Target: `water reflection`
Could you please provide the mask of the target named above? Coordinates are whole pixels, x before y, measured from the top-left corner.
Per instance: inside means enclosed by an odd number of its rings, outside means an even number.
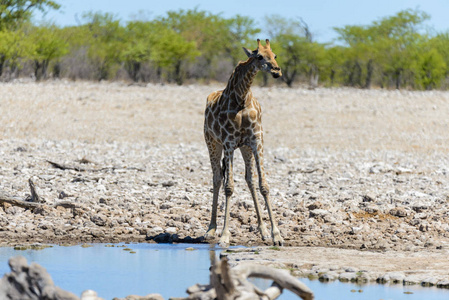
[[[143,296],[152,293],[160,293],[166,300],[170,297],[186,297],[185,289],[197,283],[205,284],[209,282],[209,271],[211,255],[221,250],[210,245],[162,244],[130,244],[126,246],[132,250],[126,250],[120,245],[105,248],[105,244],[94,244],[93,247],[85,248],[78,246],[65,247],[59,246],[42,250],[24,250],[20,251],[9,248],[0,248],[0,275],[10,271],[6,261],[12,256],[21,255],[26,257],[29,263],[36,262],[44,266],[51,275],[56,285],[77,295],[87,289],[92,289],[98,292],[99,296],[109,300],[115,297],[125,297],[132,294]],[[377,284],[360,286],[353,284],[335,282],[331,283],[324,283],[302,279],[314,292],[316,300],[341,299],[361,299],[365,300],[394,299],[416,300],[421,299],[443,300],[449,299],[449,290],[438,289],[434,288],[406,287],[399,285],[386,286]],[[279,298],[285,300],[298,299],[293,293],[287,291]],[[264,288],[272,283],[257,279],[257,284]],[[196,250],[185,250],[191,246]],[[414,294],[404,294],[407,290]]]
[[[125,251],[123,247],[107,247],[103,244],[96,244],[86,249],[79,246],[64,247],[58,246],[39,251],[31,250],[17,251],[10,248],[0,248],[1,274],[9,271],[7,261],[11,256],[22,255],[26,257],[29,263],[36,262],[44,266],[51,275],[56,285],[79,295],[86,289],[92,289],[98,292],[99,296],[109,300],[115,297],[124,297],[131,294],[140,295],[146,295],[152,293],[159,293],[165,298],[186,296],[186,288],[197,283],[207,283],[209,279],[209,270],[210,262],[208,254],[210,250],[218,250],[207,245],[186,245],[150,244],[131,244],[127,246],[135,252]],[[193,247],[199,250],[184,250],[188,247]]]

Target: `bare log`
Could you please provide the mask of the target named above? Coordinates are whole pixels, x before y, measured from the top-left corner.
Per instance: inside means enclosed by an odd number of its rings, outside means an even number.
[[[83,172],[87,170],[87,169],[81,167],[69,165],[57,163],[49,160],[45,160],[54,167],[58,169],[65,170],[74,170],[79,172]]]
[[[145,169],[134,167],[115,167],[91,168],[85,168],[78,166],[73,165],[63,164],[48,160],[45,160],[54,167],[58,169],[65,170],[74,170],[80,172],[94,172],[122,170],[136,170],[140,172],[144,172],[146,170]]]
[[[55,208],[60,206],[65,208],[78,209],[86,209],[83,205],[71,202],[72,201],[59,201],[51,205],[46,203],[45,199],[39,196],[34,185],[33,181],[29,178],[29,184],[31,193],[31,197],[29,196],[23,200],[18,197],[11,196],[4,193],[0,192],[0,204],[6,203],[15,206],[21,207],[27,209],[33,209],[31,210],[40,209],[46,207]]]
[[[0,193],[0,203],[7,203],[11,205],[29,209],[32,208],[37,208],[42,206],[42,204],[33,202],[25,201],[17,197],[13,197],[5,194],[4,193]]]
[[[66,208],[80,209],[84,209],[85,207],[83,205],[71,202],[72,201],[59,201],[52,205],[47,204],[43,203],[37,203],[23,200],[17,197],[10,196],[3,193],[0,193],[0,202],[1,204],[6,203],[11,205],[29,209],[41,208],[45,206],[55,208],[60,206]]]
[[[305,300],[313,300],[313,292],[303,283],[298,280],[292,276],[285,270],[276,269],[254,264],[241,264],[236,267],[232,270],[235,275],[241,279],[245,280],[252,277],[268,279],[272,280],[279,286],[284,289],[287,289],[294,293],[300,297]]]
[[[37,193],[36,190],[35,186],[33,182],[30,177],[30,179],[28,181],[31,193],[31,197],[30,201],[36,203],[45,202],[44,200],[40,199],[40,198]]]
[[[222,257],[221,261],[216,261],[211,268],[210,283],[208,286],[203,286],[197,285],[188,289],[189,296],[187,299],[196,299],[200,300],[213,299],[214,295],[219,300],[225,300],[260,299],[273,300],[279,297],[282,293],[283,289],[288,289],[300,297],[305,300],[314,300],[313,292],[304,284],[292,276],[285,270],[280,270],[264,266],[253,264],[242,264],[234,268],[230,268],[226,257]],[[260,290],[247,280],[251,277],[255,277],[273,280],[272,286],[264,291]]]
[[[83,205],[71,202],[72,201],[59,201],[54,204],[51,206],[55,208],[60,206],[65,208],[80,209],[84,209],[85,207]]]

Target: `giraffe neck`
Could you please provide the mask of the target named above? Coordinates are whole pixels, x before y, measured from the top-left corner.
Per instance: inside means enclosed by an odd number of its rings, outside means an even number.
[[[254,79],[258,71],[257,67],[252,63],[255,58],[249,58],[247,61],[239,63],[232,74],[225,89],[223,93],[229,97],[230,101],[235,102],[236,106],[240,108],[244,107],[245,102],[251,86]]]

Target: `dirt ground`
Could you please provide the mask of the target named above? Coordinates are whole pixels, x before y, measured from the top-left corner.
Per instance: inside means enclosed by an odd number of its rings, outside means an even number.
[[[392,272],[403,272],[404,277],[419,283],[427,280],[444,286],[449,279],[449,184],[449,166],[447,154],[449,146],[449,93],[438,91],[407,91],[361,90],[342,88],[314,89],[274,87],[264,88],[254,87],[253,92],[262,105],[265,134],[265,164],[276,217],[286,245],[278,251],[266,247],[254,252],[229,255],[237,262],[248,259],[282,264],[308,276],[313,272],[322,274],[334,271],[338,274],[367,271],[373,281]],[[189,241],[185,237],[200,238],[207,228],[210,215],[212,178],[202,128],[207,94],[225,85],[172,86],[168,85],[131,85],[124,83],[54,81],[38,83],[18,81],[0,84],[0,192],[21,198],[29,194],[28,179],[32,178],[45,202],[42,210],[34,211],[6,204],[0,209],[0,240],[1,244],[78,242],[151,241]],[[270,245],[261,240],[256,230],[254,207],[246,187],[242,159],[237,154],[235,164],[236,186],[231,217],[231,243],[252,246]],[[47,160],[77,167],[65,170],[54,168]],[[54,205],[63,200],[76,204],[78,208],[70,209]]]

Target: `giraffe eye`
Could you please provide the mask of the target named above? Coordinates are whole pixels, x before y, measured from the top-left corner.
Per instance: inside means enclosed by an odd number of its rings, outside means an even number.
[[[257,58],[258,60],[262,60],[263,58],[263,56],[262,55],[258,55]]]
[[[274,57],[276,60],[277,56],[277,55],[275,55]]]

